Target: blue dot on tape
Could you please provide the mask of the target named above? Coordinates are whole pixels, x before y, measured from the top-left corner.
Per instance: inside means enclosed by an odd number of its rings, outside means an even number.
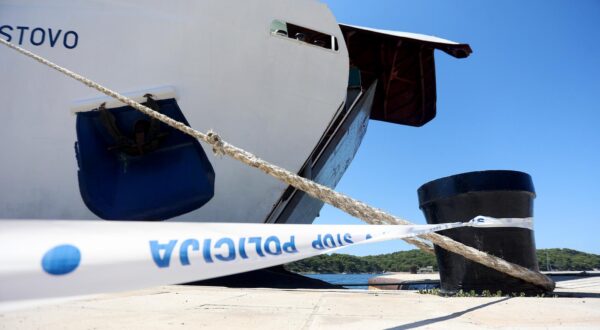
[[[63,245],[59,245],[47,251],[42,258],[42,267],[45,272],[54,275],[62,275],[67,274],[75,270],[79,266],[81,259],[81,254],[78,248],[69,244],[65,244]]]

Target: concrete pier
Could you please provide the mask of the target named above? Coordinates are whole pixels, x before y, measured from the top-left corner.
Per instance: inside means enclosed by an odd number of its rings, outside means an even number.
[[[0,313],[0,329],[197,329],[201,328],[240,329],[406,329],[422,328],[433,329],[527,328],[596,329],[600,328],[600,300],[592,295],[574,298],[446,298],[409,291],[314,290],[240,289],[194,286],[163,286],[144,290],[98,296],[81,300],[58,303],[20,310]]]

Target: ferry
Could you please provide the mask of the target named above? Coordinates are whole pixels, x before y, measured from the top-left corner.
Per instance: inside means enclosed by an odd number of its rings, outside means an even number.
[[[418,127],[426,124],[436,116],[435,50],[459,59],[471,55],[471,46],[436,37],[339,23],[326,5],[316,0],[207,1],[108,0],[78,1],[0,0],[0,37],[100,83],[200,131],[214,130],[229,142],[282,167],[330,187],[335,187],[352,161],[371,120]],[[0,50],[0,81],[2,112],[0,179],[0,219],[58,219],[165,220],[207,222],[284,223],[310,224],[318,215],[323,203],[254,169],[224,157],[215,156],[206,145],[39,64],[5,47]]]

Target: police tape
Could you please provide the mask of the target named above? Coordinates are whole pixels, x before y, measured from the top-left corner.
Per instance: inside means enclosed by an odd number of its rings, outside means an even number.
[[[361,244],[410,237],[443,230],[462,227],[518,227],[532,229],[532,219],[501,219],[479,216],[469,222],[403,226],[391,225],[291,225],[269,224],[215,223],[68,221],[0,220],[0,304],[24,300],[63,297],[137,289],[160,285],[177,284],[213,278],[284,264],[317,255],[332,252],[344,247]]]

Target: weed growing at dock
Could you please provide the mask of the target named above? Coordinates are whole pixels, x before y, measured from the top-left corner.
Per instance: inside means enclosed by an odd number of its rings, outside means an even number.
[[[431,289],[425,289],[417,291],[421,294],[429,294],[438,296],[449,297],[514,297],[527,297],[526,293],[522,292],[503,293],[503,292],[499,290],[493,293],[488,290],[484,290],[479,293],[473,290],[467,291],[460,290],[454,294],[442,293],[439,288],[435,288]],[[542,293],[531,297],[542,298],[553,298],[558,296],[552,293]]]

